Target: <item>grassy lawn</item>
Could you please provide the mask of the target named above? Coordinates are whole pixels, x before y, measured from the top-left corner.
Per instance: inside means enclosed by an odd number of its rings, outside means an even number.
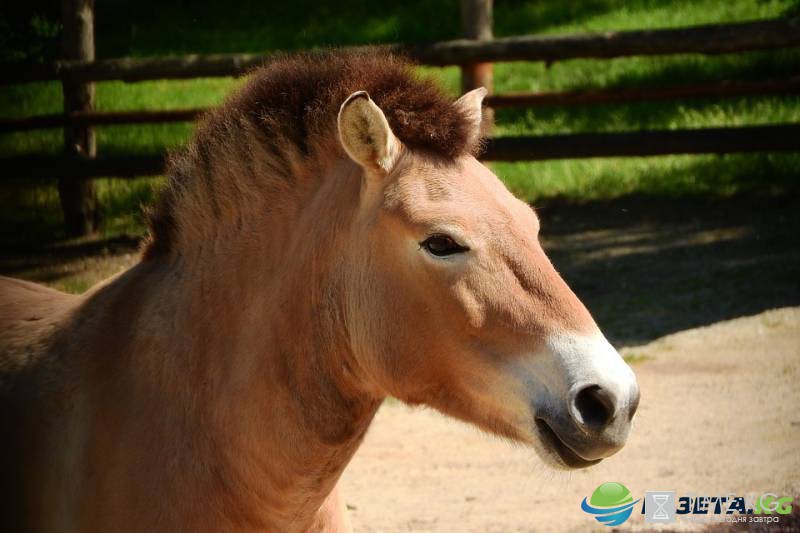
[[[331,4],[307,0],[277,4],[240,0],[232,7],[224,2],[171,0],[162,2],[99,2],[96,25],[98,57],[135,56],[220,52],[257,52],[364,43],[428,41],[458,36],[458,1],[411,0],[380,3],[348,0]],[[494,169],[516,193],[532,201],[557,197],[579,200],[611,198],[634,192],[659,196],[726,195],[743,191],[771,194],[800,189],[800,154],[756,154],[721,156],[676,156],[494,164]],[[532,0],[528,1],[498,1],[495,10],[495,33],[499,36],[532,33],[554,33],[667,27],[752,20],[800,13],[798,0],[632,0],[627,2],[608,0]],[[728,79],[783,78],[800,71],[800,50],[754,53],[715,57],[687,56],[566,61],[547,66],[541,63],[498,64],[495,69],[496,91],[580,89],[594,87],[657,86]],[[800,122],[800,96],[765,96],[734,99],[510,110],[497,113],[497,135],[504,135],[673,128]],[[97,106],[101,110],[164,109],[214,105],[237,83],[232,78],[133,83],[110,82],[97,85]],[[33,188],[12,182],[0,190],[3,217],[14,224],[3,224],[2,239],[20,239],[32,236],[59,236],[58,198],[51,184]],[[57,38],[57,13],[43,5],[41,9],[0,15],[0,30],[11,28],[0,55],[4,59],[53,57]],[[106,235],[142,232],[138,206],[149,201],[159,178],[128,181],[105,179],[98,182],[106,216]],[[102,127],[97,129],[100,153],[149,152],[180,145],[191,131],[190,124]],[[0,88],[0,116],[18,116],[61,111],[61,93],[57,82]],[[55,130],[0,135],[0,156],[25,153],[54,153],[60,149],[61,133]],[[458,86],[458,69],[425,69],[424,73],[438,77],[455,96]],[[39,13],[31,24],[30,11]]]

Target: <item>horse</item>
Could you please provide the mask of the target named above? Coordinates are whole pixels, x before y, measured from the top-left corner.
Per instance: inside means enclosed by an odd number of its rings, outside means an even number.
[[[486,89],[471,90],[453,102],[433,80],[420,75],[409,60],[377,51],[324,52],[276,57],[255,72],[219,106],[201,119],[187,145],[169,155],[167,183],[147,215],[149,232],[136,265],[79,295],[69,295],[22,280],[0,280],[0,497],[5,531],[347,531],[350,527],[337,483],[384,399],[391,396],[411,405],[423,405],[534,449],[546,465],[564,469],[587,468],[623,448],[640,398],[635,376],[546,257],[538,238],[540,224],[534,209],[511,194],[491,170],[475,159],[483,144],[482,103]]]

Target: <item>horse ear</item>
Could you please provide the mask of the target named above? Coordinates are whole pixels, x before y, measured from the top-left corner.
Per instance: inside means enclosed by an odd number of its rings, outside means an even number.
[[[454,104],[457,108],[463,112],[469,123],[469,144],[473,144],[479,140],[482,136],[481,124],[482,120],[482,102],[487,93],[487,89],[483,87],[479,87],[466,93],[457,100]]]
[[[358,91],[349,96],[340,107],[338,118],[338,129],[340,141],[347,154],[356,162],[367,169],[389,172],[393,167],[400,149],[400,143],[393,133],[383,112],[371,99],[366,91]]]

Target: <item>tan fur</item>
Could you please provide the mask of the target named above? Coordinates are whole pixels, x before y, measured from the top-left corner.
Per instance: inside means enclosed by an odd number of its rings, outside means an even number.
[[[360,443],[381,401],[390,394],[410,403],[424,403],[502,435],[531,443],[537,440],[525,385],[505,370],[509,363],[534,356],[552,331],[595,332],[591,317],[548,262],[537,240],[538,221],[533,211],[507,191],[496,177],[467,153],[448,158],[404,145],[390,167],[377,172],[346,157],[341,149],[319,151],[338,142],[335,129],[313,145],[313,157],[299,157],[296,146],[264,144],[264,132],[232,107],[229,119],[200,134],[173,169],[187,179],[167,202],[175,229],[156,238],[171,239],[169,246],[150,250],[143,262],[81,296],[69,296],[25,282],[0,277],[0,444],[3,530],[44,531],[340,531],[349,528],[336,482]],[[427,256],[418,243],[444,227],[469,243],[469,255],[446,264]]]

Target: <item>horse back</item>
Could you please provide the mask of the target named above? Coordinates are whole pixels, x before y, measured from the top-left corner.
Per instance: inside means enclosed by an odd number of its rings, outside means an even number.
[[[0,385],[5,374],[18,372],[43,357],[46,350],[47,337],[51,334],[64,313],[77,303],[78,297],[60,292],[31,282],[0,276]]]

